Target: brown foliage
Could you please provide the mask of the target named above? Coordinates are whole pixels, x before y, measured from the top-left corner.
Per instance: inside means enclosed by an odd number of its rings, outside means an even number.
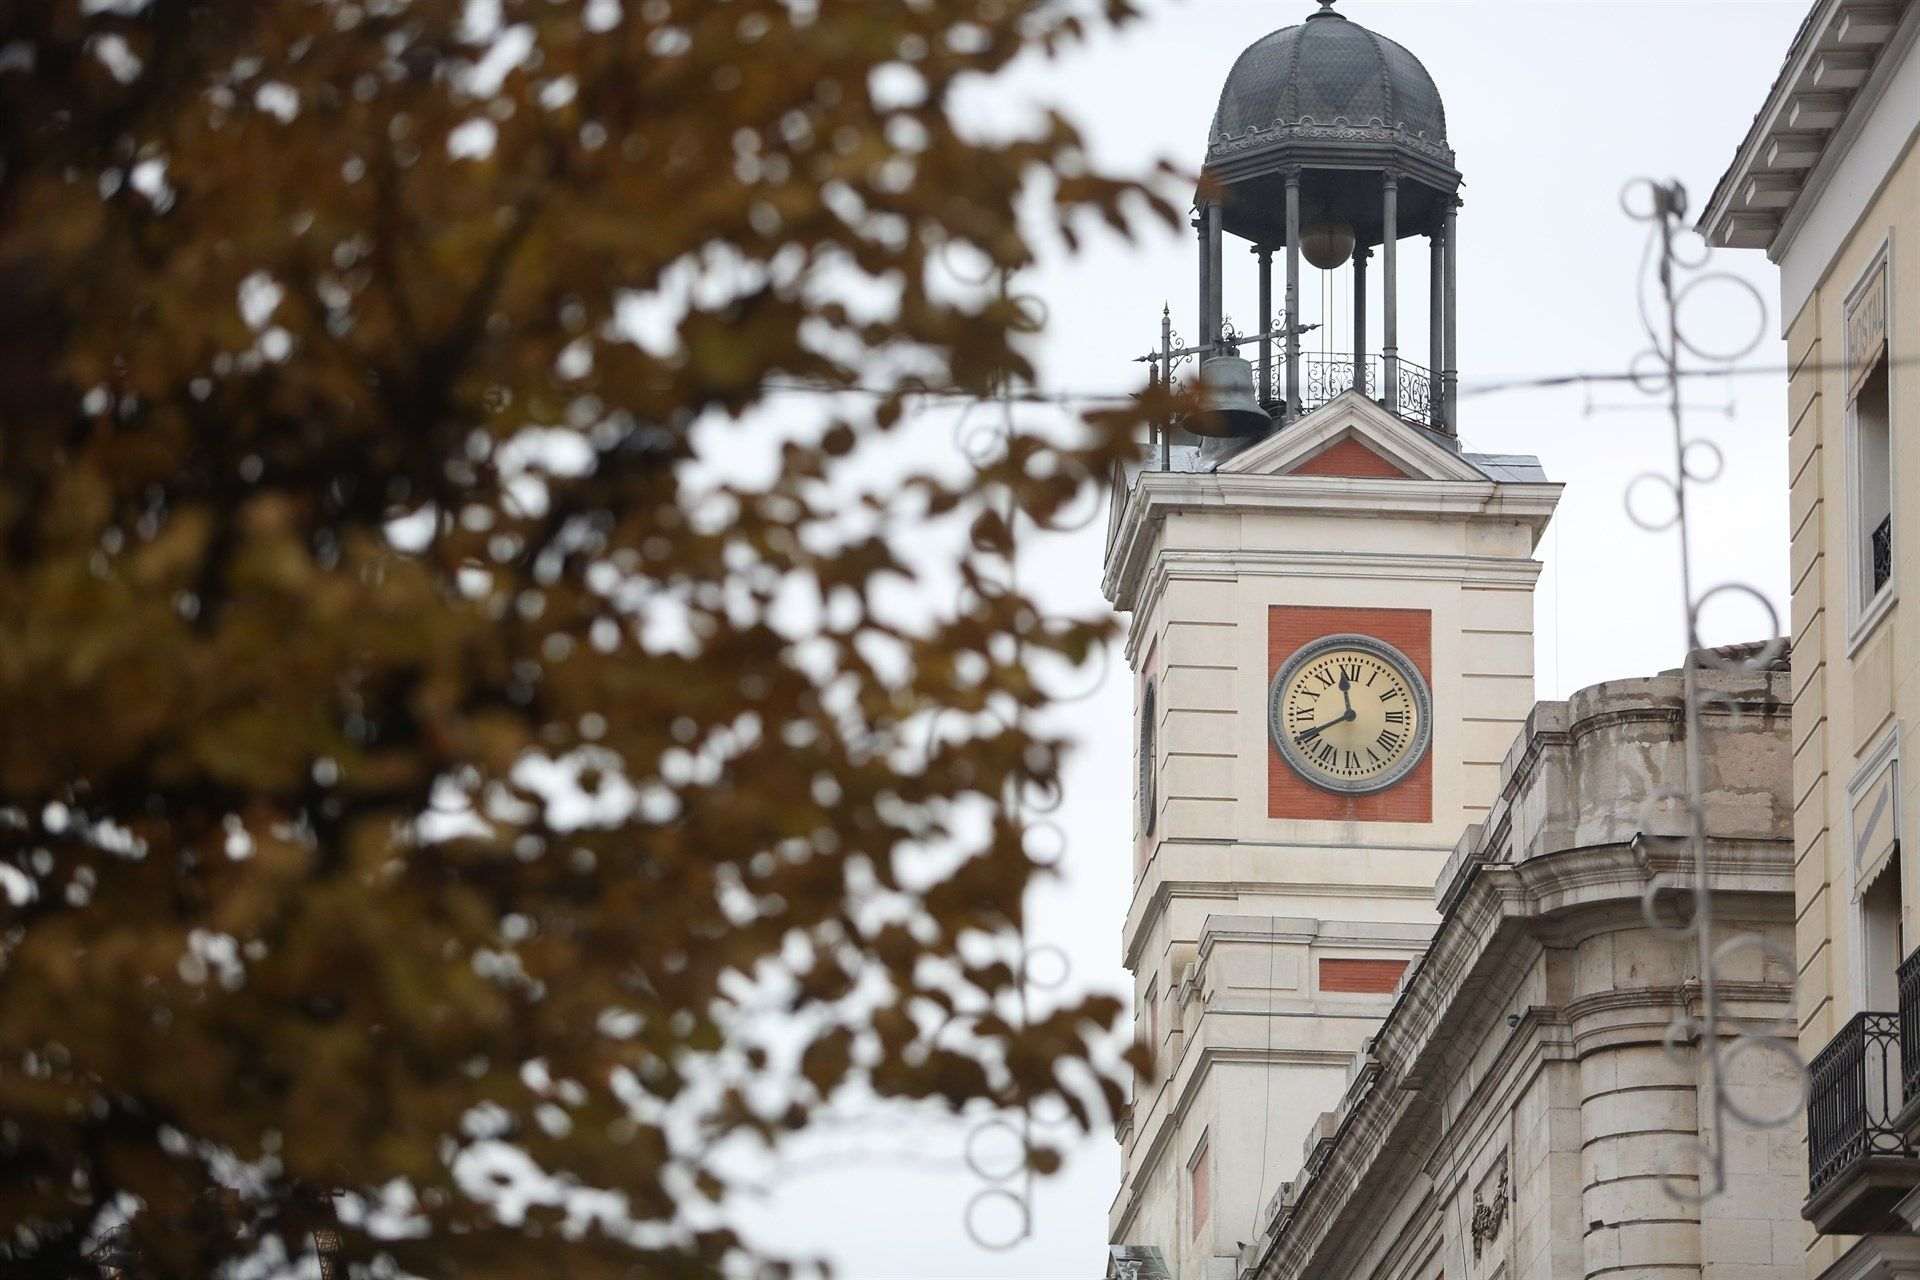
[[[316,1192],[410,1186],[421,1236],[380,1240],[348,1223],[345,1256],[428,1276],[705,1274],[740,1246],[691,1210],[726,1193],[707,1153],[728,1134],[778,1139],[837,1090],[1018,1107],[1060,1092],[1084,1122],[1096,1113],[1059,1075],[1121,1012],[1097,998],[1026,1024],[1009,1013],[1016,968],[971,954],[1014,938],[1032,865],[1007,794],[1052,786],[1063,744],[1029,727],[1037,653],[1079,662],[1105,635],[1100,620],[1042,625],[1036,602],[992,584],[1019,521],[1051,518],[1112,466],[1132,424],[1116,413],[1067,443],[1021,440],[959,481],[939,468],[856,498],[861,459],[907,403],[885,395],[786,446],[772,481],[701,494],[692,465],[768,444],[770,382],[870,383],[894,369],[975,394],[1028,375],[1019,310],[995,295],[934,287],[943,253],[1017,271],[1031,255],[1015,206],[1037,190],[1058,225],[1168,212],[1133,184],[1094,173],[1064,119],[1001,141],[970,136],[948,110],[956,89],[1091,25],[1042,0],[501,0],[499,28],[469,23],[465,0],[25,0],[0,4],[0,972],[0,1270],[65,1279],[107,1206],[137,1197],[128,1244],[142,1274],[200,1277],[277,1239],[295,1253],[326,1211]],[[565,1233],[557,1204],[505,1222],[466,1174],[487,1142],[515,1149],[563,1185],[616,1192],[644,1241],[611,1218]],[[900,539],[941,521],[975,525],[962,604],[905,626],[874,606],[876,587],[909,574]],[[928,889],[902,878],[907,859],[973,829],[969,861]],[[747,977],[782,993],[781,1026],[813,1029],[796,1056],[741,1007]],[[555,804],[526,761],[558,761],[594,799]],[[834,606],[794,631],[771,610],[798,583]],[[637,342],[617,322],[636,295],[667,309],[664,331]],[[969,726],[922,752],[931,717]]]

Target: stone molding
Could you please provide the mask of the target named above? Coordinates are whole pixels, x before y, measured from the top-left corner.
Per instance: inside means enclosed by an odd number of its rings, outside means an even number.
[[[1522,955],[1538,948],[1532,926],[1541,916],[1575,907],[1637,906],[1650,870],[1667,870],[1677,859],[1625,856],[1619,846],[1559,850],[1519,864],[1475,866],[1464,892],[1454,901],[1428,954],[1408,980],[1372,1046],[1381,1071],[1377,1081],[1342,1117],[1332,1151],[1321,1171],[1302,1188],[1291,1213],[1260,1262],[1257,1273],[1268,1280],[1308,1275],[1354,1190],[1376,1170],[1391,1135],[1412,1109],[1440,1105],[1427,1086],[1447,1078],[1448,1059],[1470,1053],[1478,1042],[1462,1024],[1486,1017],[1489,1001],[1509,985]],[[1791,904],[1791,841],[1781,840],[1765,850],[1771,856],[1742,875],[1710,870],[1713,891],[1745,896],[1759,890]],[[1577,1039],[1584,1021],[1606,1007],[1652,1007],[1690,1000],[1691,987],[1682,986],[1610,993],[1581,1007],[1579,1019],[1561,1012]],[[1784,1007],[1787,986],[1756,983],[1744,996],[1772,996],[1777,1007]]]
[[[1920,1235],[1872,1235],[1861,1238],[1818,1276],[1818,1280],[1917,1280],[1920,1276]]]
[[[1554,786],[1546,772],[1554,768],[1572,769],[1586,764],[1581,747],[1594,734],[1635,725],[1668,726],[1677,734],[1684,720],[1684,688],[1681,676],[1671,673],[1656,677],[1607,682],[1584,689],[1568,701],[1537,703],[1502,763],[1499,791],[1484,821],[1464,832],[1436,883],[1436,904],[1444,913],[1477,866],[1525,859],[1529,850],[1516,848],[1512,820],[1530,788]],[[1784,717],[1790,713],[1787,674],[1703,672],[1697,677],[1703,692],[1714,697],[1702,710],[1702,721],[1709,732],[1736,731],[1742,717]],[[1710,841],[1709,858],[1725,861],[1727,871],[1737,869],[1747,852],[1747,840],[1732,834]],[[1537,833],[1538,842],[1573,841],[1576,832],[1546,824]],[[1669,831],[1647,831],[1649,835],[1679,835],[1683,829],[1677,825]],[[1578,812],[1565,814],[1577,822]]]
[[[1563,486],[1554,483],[1441,479],[1334,479],[1312,476],[1142,471],[1117,512],[1117,526],[1111,538],[1101,589],[1116,609],[1141,613],[1140,601],[1154,551],[1154,532],[1172,512],[1235,511],[1311,512],[1370,519],[1383,515],[1528,524],[1537,539],[1553,512]],[[1345,575],[1354,572],[1355,560],[1343,559]],[[1411,556],[1403,558],[1411,565],[1427,558]],[[1186,554],[1172,548],[1167,554]]]
[[[1121,958],[1128,970],[1138,970],[1144,946],[1174,898],[1234,901],[1242,897],[1271,894],[1277,896],[1424,900],[1430,895],[1425,887],[1413,885],[1296,882],[1273,880],[1203,880],[1169,879],[1155,881],[1143,900],[1141,891],[1151,881],[1152,859],[1133,898],[1122,932]],[[1437,854],[1443,851],[1425,846],[1403,846],[1395,850],[1412,854]],[[1223,840],[1209,843],[1236,844],[1242,848],[1269,847],[1255,842]],[[1301,846],[1318,849],[1326,846]]]
[[[1325,122],[1307,115],[1294,120],[1276,121],[1266,126],[1251,126],[1239,132],[1223,131],[1212,138],[1208,158],[1268,147],[1280,147],[1296,141],[1386,144],[1398,144],[1449,166],[1454,165],[1455,153],[1445,143],[1432,141],[1425,134],[1389,126],[1379,117],[1355,122],[1339,116]]]

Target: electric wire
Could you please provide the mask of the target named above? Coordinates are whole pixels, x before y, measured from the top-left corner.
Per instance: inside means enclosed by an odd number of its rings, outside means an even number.
[[[1025,404],[1078,405],[1123,405],[1137,401],[1140,392],[1019,390],[977,391],[964,388],[921,385],[908,381],[896,386],[797,379],[771,379],[761,384],[766,390],[782,394],[853,395],[975,402],[1002,401]],[[1607,372],[1581,371],[1539,376],[1520,376],[1461,385],[1458,394],[1463,399],[1534,390],[1621,385],[1637,386],[1646,382],[1648,375],[1627,370]],[[1673,374],[1682,380],[1728,380],[1747,377],[1840,373],[1850,371],[1846,363],[1804,362],[1792,365],[1773,364],[1707,368],[1678,368]],[[1890,368],[1920,364],[1920,355],[1887,358]]]

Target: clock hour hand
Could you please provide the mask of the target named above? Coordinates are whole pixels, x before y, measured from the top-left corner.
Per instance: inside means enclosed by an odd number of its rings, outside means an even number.
[[[1350,682],[1343,670],[1338,683],[1338,688],[1342,694],[1345,707],[1345,718],[1350,719],[1355,715],[1350,696]]]

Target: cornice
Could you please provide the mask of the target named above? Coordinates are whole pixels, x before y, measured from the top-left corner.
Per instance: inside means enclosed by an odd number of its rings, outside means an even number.
[[[1701,213],[1697,227],[1713,243],[1730,247],[1765,248],[1771,261],[1781,262],[1887,91],[1894,72],[1920,32],[1920,11],[1908,4],[1893,30],[1841,40],[1844,23],[1880,21],[1885,8],[1874,0],[1814,0],[1759,111]],[[1825,60],[1863,57],[1871,58],[1871,71],[1857,89],[1822,82]],[[1785,160],[1773,154],[1776,147],[1814,151],[1811,160]]]
[[[1536,540],[1551,517],[1563,486],[1553,483],[1444,480],[1331,478],[1317,476],[1158,472],[1141,472],[1119,513],[1119,527],[1111,542],[1101,588],[1115,609],[1136,611],[1156,531],[1168,514],[1218,511],[1315,513],[1335,518],[1374,519],[1384,516],[1528,524]]]
[[[1159,881],[1143,900],[1137,888],[1122,932],[1122,962],[1131,971],[1137,971],[1144,942],[1174,896],[1233,900],[1243,895],[1273,894],[1294,897],[1361,897],[1425,902],[1432,891],[1424,885],[1360,884],[1349,882],[1304,882],[1269,880],[1189,880],[1171,879]],[[1369,846],[1370,849],[1415,854],[1441,854],[1445,851],[1427,846]],[[1291,847],[1336,850],[1342,846],[1301,845]],[[1259,842],[1233,842],[1249,847],[1278,847]]]
[[[1255,549],[1174,549],[1163,551],[1145,571],[1124,642],[1124,656],[1131,665],[1138,657],[1139,646],[1162,597],[1173,580],[1231,581],[1240,578],[1284,577],[1460,583],[1482,589],[1531,590],[1545,568],[1541,561],[1500,557]]]

